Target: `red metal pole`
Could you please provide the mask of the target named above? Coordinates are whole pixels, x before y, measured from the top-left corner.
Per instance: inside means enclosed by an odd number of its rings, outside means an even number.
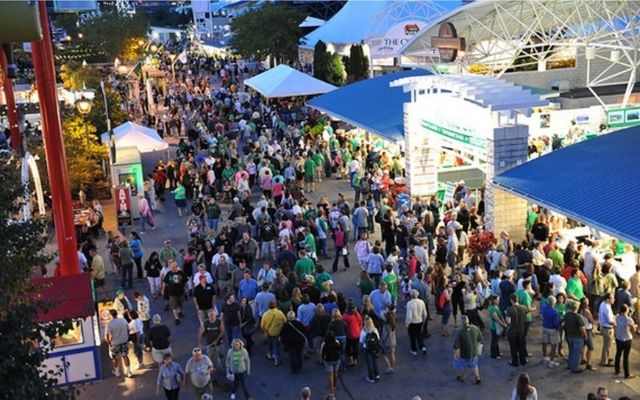
[[[51,38],[45,1],[38,1],[39,7],[39,17],[43,36],[41,41],[31,42],[32,52],[32,57],[36,74],[36,81],[43,126],[43,134],[53,208],[53,213],[60,260],[60,270],[62,275],[70,275],[80,273],[77,251],[77,246],[73,218],[72,202],[62,133],[60,113],[57,95],[54,62]]]
[[[9,126],[11,134],[11,145],[17,153],[21,155],[21,138],[19,130],[19,123],[13,88],[13,82],[8,77],[8,64],[7,57],[4,50],[0,49],[0,67],[4,73],[3,80],[3,84],[6,100],[7,117],[9,122]]]

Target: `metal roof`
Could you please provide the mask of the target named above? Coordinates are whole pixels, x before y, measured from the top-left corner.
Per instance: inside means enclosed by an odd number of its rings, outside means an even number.
[[[634,197],[640,190],[640,125],[608,134],[561,149],[501,173],[493,179],[493,183],[502,189],[557,212],[625,241],[640,246],[640,222]]]

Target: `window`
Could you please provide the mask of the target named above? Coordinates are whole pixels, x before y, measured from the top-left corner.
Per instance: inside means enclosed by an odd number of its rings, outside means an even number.
[[[53,342],[56,349],[57,348],[80,344],[84,342],[82,331],[82,322],[83,321],[79,320],[73,323],[73,327],[66,333],[62,335],[55,337]]]

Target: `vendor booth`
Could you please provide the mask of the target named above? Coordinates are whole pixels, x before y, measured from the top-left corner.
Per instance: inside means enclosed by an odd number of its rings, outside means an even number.
[[[600,258],[608,252],[614,254],[616,261],[614,265],[616,274],[626,279],[634,273],[637,258],[632,246],[640,246],[640,227],[637,216],[637,208],[630,197],[640,189],[638,154],[640,147],[640,127],[632,127],[571,146],[548,154],[499,174],[493,178],[493,184],[501,190],[517,197],[546,208],[561,216],[565,216],[588,227],[560,226],[557,233],[561,243],[571,240],[582,241],[586,239],[597,245],[593,252]]]
[[[144,193],[144,177],[140,153],[168,150],[169,146],[154,130],[131,122],[127,122],[113,129],[113,137],[115,141],[115,159],[111,161],[111,177],[114,190],[114,197],[117,201],[119,221],[123,224],[128,219],[139,217],[137,198],[138,193]],[[104,133],[101,137],[103,144],[109,145],[109,133]]]
[[[258,92],[266,98],[277,98],[303,96],[309,96],[327,93],[336,89],[336,87],[283,64],[281,64],[273,68],[244,81],[245,84]]]
[[[73,320],[73,327],[66,333],[53,339],[53,348],[43,364],[43,371],[57,371],[62,367],[62,375],[56,376],[59,386],[64,386],[89,382],[102,379],[102,374],[100,366],[99,348],[101,340],[98,331],[98,321],[95,311],[95,307],[91,276],[88,272],[79,274],[49,278],[34,279],[33,282],[39,287],[42,298],[53,303],[53,307],[46,312],[40,312],[39,319],[43,323],[66,320]]]

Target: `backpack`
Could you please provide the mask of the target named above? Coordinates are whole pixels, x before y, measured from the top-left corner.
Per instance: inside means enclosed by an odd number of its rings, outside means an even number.
[[[446,304],[446,300],[445,289],[441,290],[439,295],[438,298],[437,306],[439,309],[443,309]]]
[[[323,344],[322,349],[322,359],[327,362],[335,362],[340,359],[341,347],[340,343],[336,339],[333,343],[327,343]]]
[[[378,356],[380,352],[381,344],[380,346],[380,341],[378,336],[375,332],[371,332],[366,334],[365,341],[366,349],[368,353],[374,356]]]

